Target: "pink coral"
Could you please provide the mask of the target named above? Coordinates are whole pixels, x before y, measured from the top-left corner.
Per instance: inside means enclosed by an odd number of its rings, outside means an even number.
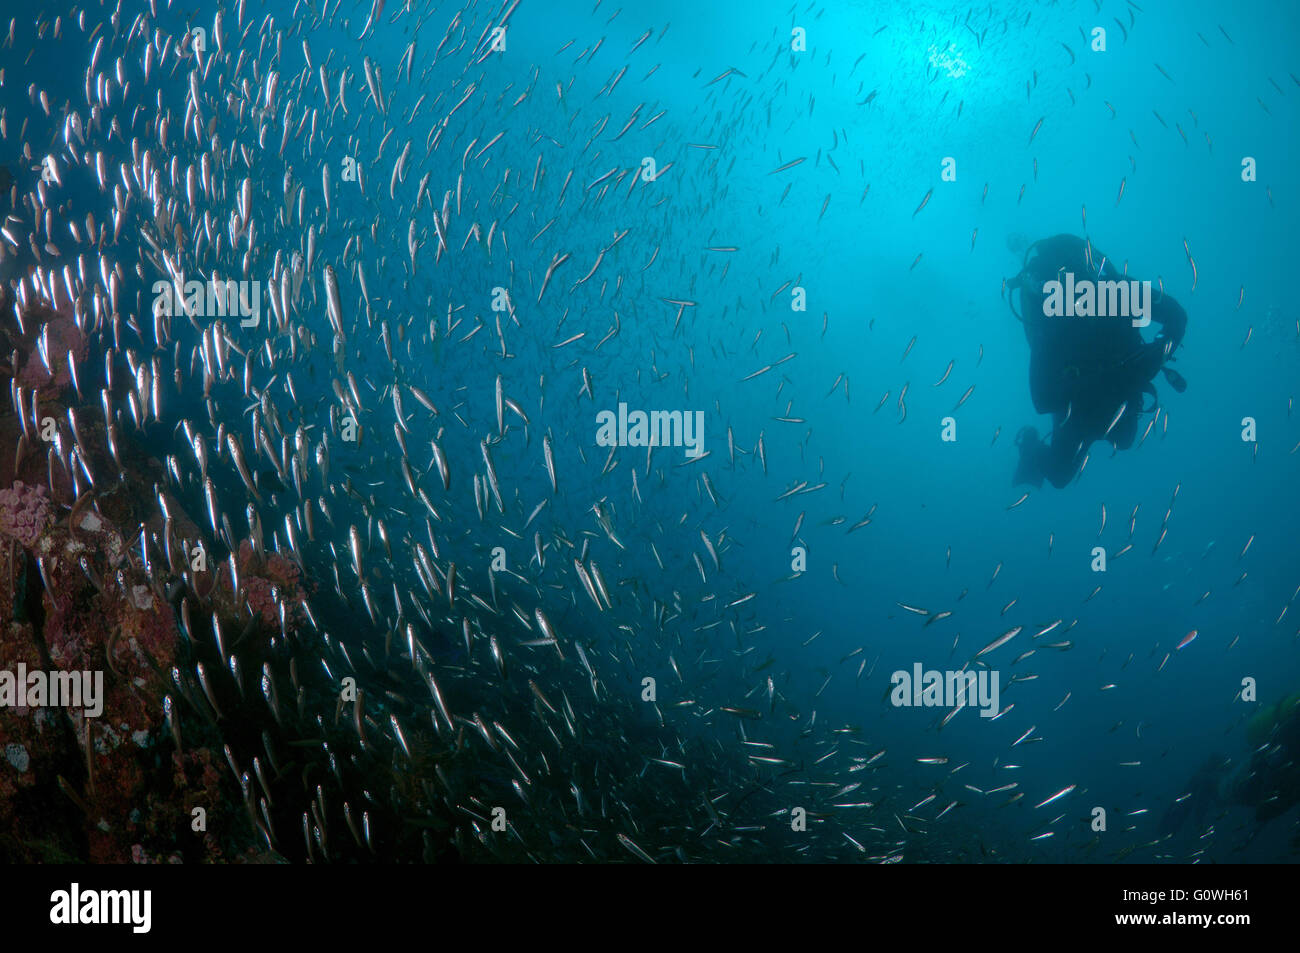
[[[239,546],[237,560],[242,598],[254,617],[271,629],[279,626],[280,603],[285,605],[287,623],[292,625],[300,620],[302,613],[301,605],[307,600],[300,582],[301,570],[291,560],[278,553],[267,553],[264,560],[258,559],[250,542],[244,539]],[[228,595],[232,589],[229,571],[224,564],[218,570],[219,583]]]
[[[17,481],[11,489],[0,490],[0,532],[15,539],[25,547],[31,547],[45,530],[50,520],[49,503],[44,486],[25,486],[22,481]]]
[[[44,342],[46,349],[46,359],[41,358],[39,344],[34,347],[19,375],[19,383],[25,387],[41,387],[52,384],[59,389],[70,383],[71,375],[67,356],[70,351],[75,361],[79,362],[85,358],[88,348],[87,338],[77,325],[69,309],[65,307],[55,311],[44,305],[40,305],[29,312],[29,316],[38,318],[48,316],[37,339]]]

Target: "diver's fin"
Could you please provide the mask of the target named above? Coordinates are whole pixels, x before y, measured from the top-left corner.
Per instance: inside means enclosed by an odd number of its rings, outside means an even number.
[[[1176,392],[1181,393],[1185,392],[1187,385],[1186,380],[1176,371],[1166,366],[1162,368],[1166,379]]]
[[[1013,486],[1028,484],[1036,488],[1041,488],[1044,478],[1041,460],[1044,445],[1038,437],[1036,429],[1028,425],[1017,434],[1016,443],[1021,451],[1012,482]]]
[[[1152,399],[1150,407],[1143,406],[1141,410],[1142,414],[1154,413],[1157,409],[1159,405],[1158,400],[1158,394],[1154,386],[1149,382],[1142,387],[1142,395],[1149,395]]]
[[[1017,486],[1027,484],[1037,488],[1042,488],[1044,476],[1035,459],[1022,452],[1013,477],[1012,485]]]

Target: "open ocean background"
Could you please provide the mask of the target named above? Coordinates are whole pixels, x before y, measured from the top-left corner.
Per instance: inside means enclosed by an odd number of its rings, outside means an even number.
[[[413,82],[398,77],[412,27],[394,0],[365,42],[356,40],[370,5],[351,3],[308,36],[317,62],[352,65],[347,116],[333,112],[328,142],[291,137],[281,156],[278,117],[249,175],[263,220],[254,274],[266,274],[276,251],[302,250],[307,223],[318,221],[317,262],[334,262],[353,333],[336,365],[319,274],[308,275],[298,317],[320,337],[294,374],[300,415],[326,427],[331,377],[352,371],[370,415],[359,447],[331,443],[331,475],[373,497],[394,539],[425,537],[423,509],[403,487],[385,383],[418,382],[442,413],[411,425],[411,468],[424,472],[437,428],[454,477],[445,497],[434,469],[421,479],[440,510],[441,559],[490,604],[489,550],[504,546],[510,568],[533,581],[555,630],[584,644],[603,686],[583,744],[611,755],[581,782],[595,804],[611,772],[635,779],[649,756],[683,761],[683,773],[660,768],[652,800],[629,807],[652,854],[656,827],[704,827],[703,797],[760,783],[764,831],[731,852],[702,836],[680,838],[691,860],[855,860],[854,839],[909,837],[908,860],[1292,862],[1300,852],[1295,808],[1264,825],[1236,805],[1156,845],[1161,818],[1211,752],[1248,763],[1250,717],[1300,689],[1296,378],[1300,347],[1296,262],[1300,6],[1188,2],[1009,4],[662,2],[646,5],[523,0],[510,18],[507,52],[468,73],[485,89],[450,118],[441,144],[426,156],[429,129],[462,95],[466,57],[427,62],[455,8],[440,9],[419,33]],[[1190,386],[1180,395],[1157,377],[1161,416],[1141,446],[1115,455],[1098,443],[1080,479],[1062,491],[1013,488],[1016,431],[1033,422],[1026,341],[1000,290],[1028,241],[1063,232],[1085,236],[1138,279],[1158,280],[1188,310],[1188,333],[1174,365]],[[29,82],[85,108],[86,34],[65,24],[65,36],[27,63],[22,42],[2,53],[6,159],[20,192],[35,187],[18,128],[42,155],[59,127],[28,99]],[[1013,625],[1025,631],[984,660],[1001,675],[1001,718],[963,711],[938,731],[945,709],[892,707],[890,672],[958,668]],[[426,642],[457,673],[448,700],[529,717],[528,676],[578,709],[595,704],[579,661],[566,651],[568,683],[514,670],[514,694],[498,694],[480,638],[469,654],[451,622]],[[347,524],[366,522],[357,502],[339,493],[333,521],[301,555],[322,593],[318,613],[348,645],[376,638],[347,569]],[[623,402],[631,409],[704,410],[706,458],[686,465],[680,448],[622,449],[608,471],[594,416]],[[879,802],[869,817],[828,808],[801,842],[777,812],[814,792],[776,784],[778,769],[746,764],[741,740],[760,740],[814,781],[865,784],[849,799]],[[496,429],[495,378],[531,420],[491,450],[513,534],[476,512],[471,473],[482,468],[479,440]],[[563,551],[532,568],[534,529],[588,542],[612,590],[612,609],[596,613]],[[176,453],[182,416],[206,425],[204,398],[195,383],[170,394],[148,437]],[[129,273],[139,254],[140,206],[109,255],[122,262],[146,339],[150,284]],[[465,214],[455,214],[441,263],[428,220],[460,173]],[[92,168],[66,170],[64,200],[110,215]],[[287,168],[306,187],[305,222],[273,223]],[[404,243],[416,181],[431,173],[414,276]],[[656,181],[591,187],[605,172],[638,167],[646,156],[664,171]],[[247,2],[246,21],[307,19],[304,4]],[[506,643],[535,638],[507,611],[474,624]],[[178,119],[188,93],[183,71],[149,81]],[[238,380],[226,384],[220,411],[251,448]],[[655,676],[675,749],[638,696],[643,676]],[[389,114],[382,118],[366,95],[362,56],[380,65]],[[277,58],[283,100],[304,59],[295,35]],[[392,369],[378,335],[381,317],[412,342]],[[409,556],[398,553],[373,590],[390,606],[388,574],[413,587]],[[232,523],[243,526],[244,486],[229,474],[220,491]],[[484,255],[466,230],[496,220],[509,239]],[[517,323],[501,314],[507,358],[489,304],[496,286],[508,287]],[[359,233],[373,326],[344,246]],[[268,537],[298,502],[288,490],[262,514]],[[337,176],[344,154],[362,161],[366,194]],[[391,163],[412,138],[406,181],[389,198]],[[591,513],[602,500],[626,549],[614,547]],[[550,433],[560,489],[552,497],[540,440]],[[483,766],[487,788],[509,794],[509,767]],[[114,107],[130,141],[153,119]],[[236,343],[257,349],[268,331],[227,325]],[[223,228],[243,174],[225,170]],[[1107,51],[1091,52],[1079,32],[1105,28]],[[325,214],[320,165],[329,162],[336,191]],[[761,710],[753,722],[717,714],[718,704]],[[568,259],[537,303],[542,274],[564,252]],[[186,20],[174,5],[153,23],[178,32]],[[790,579],[793,545],[806,548],[807,571]],[[197,483],[181,494],[193,515],[205,512]],[[889,753],[859,774],[843,758]],[[516,579],[496,583],[532,616]],[[953,613],[931,624],[899,604]],[[550,506],[521,536],[523,518],[548,495]],[[498,7],[477,11],[470,47]],[[405,122],[420,95],[443,102]],[[806,29],[807,52],[790,52],[793,27]],[[172,123],[183,162],[199,154]],[[807,311],[790,309],[792,286],[806,289]],[[1111,559],[1104,574],[1090,569],[1096,545]],[[545,861],[563,834],[529,847]],[[624,229],[588,283],[575,284]],[[1241,439],[1244,417],[1257,421],[1257,444]],[[724,544],[716,570],[700,539]],[[801,481],[826,488],[775,500]],[[1089,828],[1094,807],[1106,809],[1107,831]],[[1241,181],[1245,156],[1257,162],[1258,181]],[[1052,806],[1033,807],[1071,784],[1078,788]],[[255,27],[242,48],[263,62]],[[720,769],[720,751],[735,751],[740,767]],[[313,68],[300,99],[321,95]],[[945,157],[956,159],[956,181],[940,178]],[[1242,700],[1243,679],[1254,679],[1258,701]],[[183,352],[199,338],[177,322]],[[194,263],[238,274],[237,261]],[[82,3],[91,24],[111,9]],[[603,858],[629,859],[608,837]],[[445,334],[449,306],[465,324]],[[239,37],[227,6],[227,48]],[[950,414],[959,438],[939,439]],[[372,541],[367,564],[388,562]]]

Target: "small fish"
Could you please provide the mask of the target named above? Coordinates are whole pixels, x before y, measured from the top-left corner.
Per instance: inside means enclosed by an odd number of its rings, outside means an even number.
[[[633,841],[623,833],[619,832],[617,836],[619,843],[635,856],[646,863],[655,864],[655,860]]]
[[[1077,788],[1077,784],[1072,784],[1065,788],[1036,805],[1035,810],[1052,803],[1068,795]]]
[[[1194,293],[1198,279],[1197,266],[1191,253],[1187,239],[1183,237],[1183,245],[1187,259],[1192,269],[1192,284],[1191,289]]]
[[[975,658],[979,658],[991,652],[1005,644],[1021,632],[1023,628],[1022,626],[1016,626],[995,639],[987,645],[976,654]]]
[[[806,160],[806,157],[799,157],[782,165],[767,174],[772,175],[785,171],[798,165]]]

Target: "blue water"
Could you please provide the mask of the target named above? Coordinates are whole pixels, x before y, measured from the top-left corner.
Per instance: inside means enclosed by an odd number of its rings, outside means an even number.
[[[1294,491],[1300,430],[1291,407],[1300,339],[1293,278],[1297,98],[1296,7],[1282,2],[1238,12],[1213,3],[909,4],[521,3],[509,22],[507,52],[465,69],[498,7],[470,11],[467,50],[428,65],[455,8],[439,9],[419,31],[412,84],[398,75],[411,24],[391,0],[373,37],[356,40],[370,5],[346,3],[334,25],[307,33],[315,63],[328,62],[333,104],[342,63],[354,74],[328,143],[295,135],[278,156],[284,100],[323,109],[316,69],[291,86],[304,64],[299,35],[283,38],[279,103],[252,171],[223,169],[226,193],[211,206],[223,230],[244,173],[252,178],[264,278],[276,250],[303,250],[305,225],[275,222],[288,167],[319,230],[316,261],[336,267],[351,332],[341,368],[371,382],[362,444],[331,443],[332,475],[377,498],[393,537],[425,540],[424,507],[404,492],[384,387],[396,378],[423,388],[442,412],[432,421],[409,396],[411,467],[423,471],[438,428],[454,477],[446,495],[433,472],[420,480],[440,511],[439,544],[470,589],[488,600],[488,551],[498,544],[535,589],[498,577],[526,618],[538,603],[565,637],[585,641],[613,713],[602,742],[656,721],[638,701],[640,677],[655,676],[678,749],[630,755],[688,759],[687,784],[663,780],[663,822],[690,827],[705,792],[740,788],[773,772],[710,774],[709,747],[744,755],[737,726],[818,781],[866,782],[853,798],[888,804],[864,820],[831,811],[800,854],[778,816],[765,859],[856,859],[843,837],[896,839],[909,829],[915,859],[1271,861],[1295,859],[1296,810],[1261,825],[1249,807],[1232,803],[1156,846],[1161,818],[1211,751],[1246,766],[1248,719],[1300,688]],[[1028,395],[1028,345],[1001,292],[1029,241],[1063,232],[1084,236],[1137,278],[1161,282],[1190,315],[1176,367],[1190,384],[1182,395],[1157,378],[1161,414],[1141,446],[1115,454],[1098,442],[1080,478],[1063,490],[1013,488],[1016,431],[1037,419]],[[938,731],[945,709],[897,709],[887,699],[892,671],[958,668],[1015,625],[1025,630],[985,660],[1001,676],[1003,716],[991,721],[965,710]],[[680,448],[620,449],[612,471],[596,441],[596,413],[623,403],[634,409],[703,410],[707,458],[687,465]],[[320,275],[311,274],[299,316],[319,340],[294,377],[305,418],[326,429],[334,365]],[[496,431],[495,377],[531,420],[491,450],[509,516],[480,522],[471,490],[483,436]],[[22,114],[43,132],[57,130],[22,93],[37,74],[5,53],[9,152]],[[39,75],[51,98],[80,102],[89,43],[75,30],[65,38],[69,76]],[[597,614],[570,566],[586,539],[611,588],[613,609]],[[183,132],[185,71],[150,83],[171,106],[174,152],[198,162]],[[416,183],[430,172],[414,276],[404,242]],[[168,423],[207,417],[194,382],[168,401]],[[70,170],[70,187],[101,220],[110,209],[88,171]],[[569,652],[552,685],[588,702],[587,676]],[[288,27],[294,4],[249,4],[251,58],[264,15]],[[356,234],[375,321],[368,329],[357,275],[340,263]],[[391,371],[377,329],[384,318],[413,342]],[[341,494],[333,504],[346,591],[346,527],[364,512]],[[381,66],[387,118],[366,98],[362,56]],[[441,263],[430,215],[450,189],[451,222]],[[574,541],[531,568],[534,529]],[[390,611],[389,576],[420,590],[403,555],[374,587]],[[430,129],[460,100],[468,81],[478,85],[426,158]],[[330,553],[319,541],[303,557],[328,590]],[[366,193],[338,179],[343,154],[361,159]],[[147,277],[126,280],[148,341]],[[533,637],[507,611],[491,622],[510,643]],[[392,162],[411,138],[406,179],[389,199]],[[591,511],[603,499],[625,550],[611,544]],[[552,498],[540,446],[550,433],[560,489]],[[492,694],[467,679],[454,690],[469,711]],[[110,253],[132,270],[138,220]],[[153,115],[116,112],[129,137],[146,134]],[[847,757],[889,752],[871,771],[849,774]],[[494,287],[507,287],[517,321],[490,309]],[[810,790],[790,786],[763,803],[774,813]],[[218,109],[223,147],[249,137]],[[720,704],[762,710],[754,723],[717,715]],[[490,257],[466,232],[498,223]],[[220,406],[241,427],[242,396],[231,387]],[[267,329],[232,329],[241,346],[261,347]],[[525,720],[532,700],[520,685],[507,707]],[[328,216],[320,189],[323,161],[335,179]],[[1105,29],[1106,52],[1091,51],[1079,32]],[[241,485],[230,482],[232,521],[242,527]],[[792,546],[806,549],[806,571],[791,580]],[[930,624],[899,604],[954,614]],[[550,496],[544,515],[517,538],[527,513]],[[661,633],[654,605],[682,607]],[[632,182],[646,156],[662,177]],[[800,481],[826,488],[775,501]],[[716,572],[699,531],[723,549]],[[467,662],[454,626],[444,648]],[[567,252],[541,300],[541,276]],[[805,289],[807,310],[792,310],[791,288]],[[790,51],[793,28],[805,30],[806,51]],[[1091,569],[1098,545],[1110,559],[1105,573]],[[729,859],[703,844],[692,859]],[[472,665],[492,665],[477,642]],[[958,439],[940,439],[951,415]]]

